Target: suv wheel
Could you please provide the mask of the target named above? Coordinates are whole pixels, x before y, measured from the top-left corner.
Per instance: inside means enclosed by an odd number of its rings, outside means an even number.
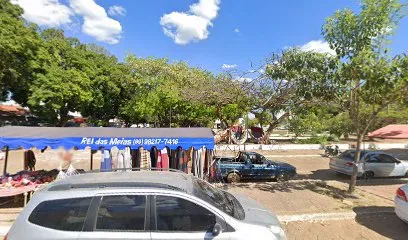
[[[229,173],[227,176],[227,182],[230,183],[235,183],[240,182],[240,178],[241,179],[238,173],[234,172],[233,173]]]

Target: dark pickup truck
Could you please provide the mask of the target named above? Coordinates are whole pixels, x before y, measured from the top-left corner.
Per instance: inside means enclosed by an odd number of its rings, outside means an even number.
[[[254,152],[240,151],[236,157],[216,157],[217,162],[216,163],[219,170],[218,174],[229,182],[238,182],[242,179],[266,179],[273,179],[279,181],[286,181],[295,176],[296,174],[296,168],[289,164],[281,162],[269,160],[262,155],[258,153]]]

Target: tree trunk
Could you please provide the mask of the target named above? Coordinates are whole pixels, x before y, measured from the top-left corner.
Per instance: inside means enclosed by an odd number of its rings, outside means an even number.
[[[262,138],[263,143],[265,144],[269,144],[270,138],[270,136],[275,128],[287,117],[289,116],[289,113],[285,113],[279,118],[274,120],[270,123],[268,128],[263,137]]]
[[[358,167],[357,167],[360,160],[361,150],[361,145],[364,135],[360,134],[357,135],[357,140],[355,154],[354,158],[353,171],[350,182],[348,192],[350,193],[354,192],[355,189],[358,172]]]

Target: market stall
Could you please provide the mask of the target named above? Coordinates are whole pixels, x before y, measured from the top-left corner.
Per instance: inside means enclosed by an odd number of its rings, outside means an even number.
[[[94,152],[101,151],[100,171],[108,171],[118,169],[176,169],[203,178],[211,176],[212,172],[211,160],[214,147],[214,138],[210,129],[206,128],[101,128],[95,127],[73,128],[41,127],[26,127],[9,126],[0,128],[0,149],[4,149],[5,153],[3,168],[3,185],[6,177],[10,180],[10,174],[6,173],[10,150],[21,149],[52,149],[63,148],[70,151],[75,150],[91,149],[90,159],[90,168],[92,171]],[[18,178],[31,171],[21,173],[13,178]],[[30,165],[30,170],[35,169],[35,163]]]

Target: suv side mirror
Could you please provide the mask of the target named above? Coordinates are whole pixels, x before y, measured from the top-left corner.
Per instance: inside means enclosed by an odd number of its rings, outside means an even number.
[[[402,162],[399,160],[395,160],[396,164],[400,164]]]
[[[214,237],[219,235],[222,231],[222,227],[219,223],[215,223],[214,228],[213,226],[212,234]]]

